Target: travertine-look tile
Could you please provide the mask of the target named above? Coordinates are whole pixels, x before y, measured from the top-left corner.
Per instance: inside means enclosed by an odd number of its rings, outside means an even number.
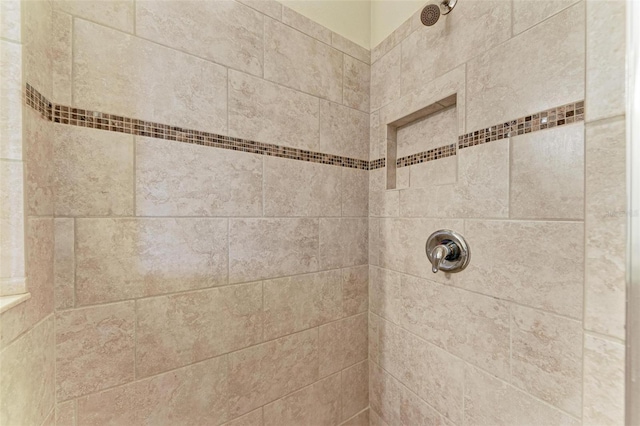
[[[2,367],[2,374],[0,378],[0,394],[4,397],[0,398],[0,424],[7,425],[41,425],[53,407],[55,400],[55,360],[54,349],[55,341],[53,315],[22,336],[0,353],[0,363]]]
[[[343,105],[358,109],[362,111],[369,112],[370,108],[370,66],[365,63],[346,55],[344,57]]]
[[[56,393],[57,401],[63,401],[126,383],[134,379],[135,348],[135,305],[133,301],[65,311],[56,313]]]
[[[388,269],[386,269],[370,266],[369,302],[370,304],[370,311],[399,325],[402,314],[401,283],[402,274]]]
[[[281,20],[283,12],[284,6],[279,2],[275,0],[236,0],[241,3],[246,5],[260,12],[277,20]]]
[[[2,160],[0,164],[0,179],[2,180],[0,192],[0,200],[2,207],[0,214],[0,232],[2,236],[0,243],[0,277],[10,279],[13,285],[8,284],[9,280],[2,282],[2,288],[0,294],[7,295],[24,293],[26,289],[25,280],[26,276],[25,261],[25,237],[24,233],[25,225],[24,198],[24,171],[23,162]]]
[[[626,139],[624,119],[608,122],[588,124],[586,132],[586,212],[585,216],[586,240],[585,311],[584,325],[586,329],[614,336],[623,339],[625,335],[626,249],[627,206],[626,185]]]
[[[626,27],[625,22],[626,10],[626,1],[609,1],[587,0],[586,5],[586,102],[585,118],[587,122],[623,114],[625,113],[625,87]]]
[[[367,311],[369,298],[368,294],[369,276],[369,265],[363,265],[349,268],[342,269],[342,301],[343,315],[348,316]]]
[[[372,63],[376,61],[403,40],[413,31],[412,26],[412,18],[409,18],[401,24],[388,36],[378,44],[371,49],[371,61]]]
[[[511,15],[511,8],[510,3],[498,0],[490,1],[467,2],[459,4],[460,8],[456,8],[456,14],[447,15],[444,23],[430,27],[423,27],[415,31],[402,42],[402,95],[418,90],[422,86],[424,81],[430,81],[483,52],[505,41],[510,37]]]
[[[0,37],[9,40],[20,42],[21,38],[21,9],[20,0],[7,0],[0,3]]]
[[[51,46],[52,66],[51,70],[53,82],[52,102],[68,105],[72,105],[72,86],[73,82],[72,69],[73,60],[72,45],[73,42],[72,37],[73,18],[69,14],[54,10],[52,17],[53,21],[53,37]]]
[[[372,362],[379,363],[379,351],[380,353],[379,345],[379,325],[381,318],[369,311],[368,320],[368,346],[369,360]]]
[[[55,309],[64,309],[73,307],[75,303],[75,250],[74,246],[75,242],[74,218],[54,218],[55,236],[54,269],[54,285]]]
[[[380,218],[370,217],[369,220],[369,228],[368,232],[369,240],[369,245],[368,249],[369,253],[369,264],[378,266],[379,264],[380,253],[381,249],[380,244]]]
[[[136,2],[136,35],[231,68],[240,70],[255,75],[262,76],[263,48],[263,16],[251,8],[231,0],[218,0],[213,2],[201,1],[140,1]]]
[[[584,124],[576,124],[513,137],[511,141],[510,214],[512,218],[557,219],[584,219]]]
[[[124,134],[74,126],[54,124],[55,198],[55,214],[61,216],[132,216],[134,211],[134,161],[133,136]]]
[[[387,171],[386,168],[381,168],[369,172],[369,212],[371,216],[390,217],[396,217],[399,213],[399,191],[395,190],[386,190],[386,175]]]
[[[325,44],[276,21],[265,17],[265,25],[264,78],[291,88],[316,96],[336,102],[342,102],[342,81],[343,53]]]
[[[370,410],[367,408],[351,418],[341,424],[341,426],[370,426]]]
[[[515,0],[513,3],[513,33],[518,34],[529,28],[533,27],[548,18],[560,12],[578,1],[578,0],[563,1],[553,0],[545,0],[541,1],[533,0]]]
[[[321,25],[309,18],[287,7],[283,7],[282,12],[282,21],[283,23],[327,44],[331,45],[331,30]]]
[[[625,413],[625,392],[624,387],[625,373],[625,348],[624,344],[600,338],[589,334],[584,335],[584,404],[582,413],[584,425],[594,426],[606,424],[623,424]]]
[[[317,326],[342,317],[342,278],[340,270],[336,270],[264,281],[264,337],[266,341],[298,331]]]
[[[340,420],[340,406],[341,390],[340,374],[335,374],[287,396],[264,407],[264,425],[269,426],[287,426],[306,425],[329,426],[337,425]]]
[[[230,69],[229,74],[229,132],[231,136],[249,139],[261,142],[288,146],[297,148],[315,150],[319,150],[319,99],[315,97],[268,82]]]
[[[322,164],[305,162],[288,159],[264,156],[264,216],[341,216],[342,177],[342,167]]]
[[[230,415],[237,416],[243,414],[314,382],[318,379],[318,329],[312,329],[229,354],[229,391]]]
[[[580,424],[578,420],[541,402],[533,397],[471,366],[467,366],[465,370],[465,424],[484,425],[512,425],[533,426],[547,424],[576,426]]]
[[[454,423],[458,424],[462,422],[464,362],[447,352],[384,320],[379,323],[379,360],[382,367],[407,387],[432,406]]]
[[[374,363],[369,363],[370,372],[369,379],[369,390],[371,413],[371,426],[380,425],[400,425],[400,400],[402,389],[402,385],[391,375]]]
[[[509,309],[507,304],[496,299],[414,277],[402,276],[402,304],[400,322],[402,326],[444,349],[504,379],[508,379],[510,372],[510,342]]]
[[[480,56],[469,61],[467,65],[467,131],[473,131],[553,107],[584,99],[585,48],[585,15],[583,3],[578,3],[529,30]],[[551,42],[557,49],[546,49]],[[485,24],[476,17],[477,23]],[[527,51],[527,55],[522,55],[522,51]],[[473,2],[477,4],[482,4],[487,2]]]
[[[336,33],[332,33],[332,40],[331,42],[332,46],[340,50],[348,55],[361,61],[367,64],[370,64],[370,51],[356,43]]]
[[[584,225],[580,222],[520,222],[480,221],[470,220],[465,223],[465,239],[473,242],[474,258],[465,271],[465,277],[456,281],[456,285],[473,291],[568,316],[578,318],[582,316],[584,251]],[[548,244],[549,235],[553,235],[557,241],[562,241],[561,245]]]
[[[89,5],[84,1],[78,0],[54,0],[53,3],[55,9],[68,13],[72,15],[126,32],[130,33],[134,33],[134,19],[135,13],[133,0],[117,0],[93,2]]]
[[[401,79],[402,70],[401,65],[401,45],[398,45],[387,53],[377,61],[371,65],[370,100],[372,112],[377,110],[400,97],[402,80]]]
[[[320,100],[320,151],[323,152],[354,158],[363,159],[368,159],[368,142],[369,114],[335,103],[324,100]]]
[[[22,46],[2,40],[0,44],[0,59],[3,65],[0,71],[0,136],[2,140],[0,147],[0,158],[18,160],[22,159],[23,136],[22,129],[22,91],[23,87],[22,78]],[[17,2],[18,13],[17,22],[20,23],[20,1],[2,1],[0,5],[2,13],[2,22],[0,26],[5,30],[4,13],[11,12],[4,10]]]
[[[82,20],[74,20],[74,94],[74,106],[78,107],[211,132],[227,133],[227,68],[152,42]]]
[[[366,360],[362,362],[342,370],[341,375],[341,385],[342,393],[341,402],[342,420],[346,420],[353,416],[368,406],[369,402],[369,380],[368,382],[369,370],[368,363]]]
[[[25,165],[25,180],[24,187],[26,214],[36,216],[52,216],[54,211],[54,154],[54,147],[51,124],[40,117],[38,113],[29,108],[23,108],[23,122],[24,130],[23,149]]]
[[[229,279],[230,283],[253,281],[263,279],[313,272],[318,269],[319,226],[318,219],[296,218],[288,219],[231,219],[229,227]]]
[[[400,419],[402,425],[411,426],[416,425],[453,426],[452,422],[443,416],[417,396],[416,394],[404,387],[401,388],[400,407]]]
[[[76,426],[76,400],[72,400],[55,405],[55,426]]]
[[[51,36],[53,28],[52,10],[52,1],[23,1],[21,12],[22,42],[23,48],[22,65],[24,82],[28,82],[32,87],[37,87],[41,94],[50,99],[52,94],[53,81],[51,77]]]
[[[319,331],[319,354],[320,376],[322,377],[340,370],[366,359],[368,354],[367,323],[367,314],[363,313],[358,315],[350,317],[320,326]]]
[[[577,417],[582,416],[582,323],[512,304],[512,383],[533,395]]]
[[[370,118],[369,139],[370,143],[369,160],[375,160],[387,156],[386,147],[386,125],[381,125],[380,120],[380,110],[370,113]]]
[[[430,187],[436,185],[456,184],[457,176],[458,156],[453,156],[413,165],[409,167],[410,171],[410,187]]]
[[[319,252],[321,269],[329,269],[361,265],[366,264],[368,260],[368,224],[366,218],[320,218],[319,221],[320,248]]]
[[[227,401],[228,391],[228,363],[226,357],[219,357],[163,374],[114,388],[78,399],[78,424],[149,425],[175,424],[206,425],[225,421],[229,418]]]
[[[341,167],[342,179],[342,216],[368,216],[369,172],[364,170]]]
[[[223,426],[263,426],[263,407],[257,409],[239,417],[229,422],[224,424]]]
[[[458,138],[457,131],[457,107],[451,107],[410,123],[397,129],[397,156],[398,158],[456,143]]]
[[[262,283],[224,287],[144,299],[136,302],[137,323],[136,328],[137,343],[136,348],[136,377],[145,377],[216,356],[261,342],[263,329],[262,314]]]
[[[177,142],[136,136],[136,214],[143,216],[260,216],[262,212],[262,156]]]
[[[226,219],[185,218],[150,219],[146,218],[106,219],[76,219],[76,304],[84,305],[214,286],[227,283],[228,241]]]

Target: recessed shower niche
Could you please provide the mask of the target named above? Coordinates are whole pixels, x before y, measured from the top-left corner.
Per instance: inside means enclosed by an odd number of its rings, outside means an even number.
[[[410,186],[423,186],[428,183],[423,180],[428,180],[428,173],[424,174],[422,168],[409,166],[416,165],[440,158],[455,155],[458,135],[458,122],[457,95],[453,94],[392,122],[386,125],[387,153],[386,167],[387,171],[387,189],[399,189]],[[455,177],[456,169],[450,171]],[[413,178],[409,174],[414,174]]]

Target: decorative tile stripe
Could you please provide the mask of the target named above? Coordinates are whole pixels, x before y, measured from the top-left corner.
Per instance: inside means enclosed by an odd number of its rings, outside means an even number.
[[[45,119],[58,123],[162,139],[264,155],[365,170],[369,170],[369,161],[304,150],[271,144],[178,127],[83,109],[69,107],[62,105],[52,104],[31,86],[27,83],[26,92],[26,103],[40,113]]]
[[[451,156],[456,155],[456,148],[455,144],[450,144],[419,153],[399,158],[396,162],[397,167],[402,167],[409,166],[421,163]]]
[[[386,158],[378,158],[380,159],[372,160],[370,161],[368,170],[373,170],[385,167],[386,165]]]
[[[579,101],[543,111],[524,117],[513,120],[459,136],[458,147],[461,149],[505,138],[529,133],[549,128],[552,128],[584,120],[584,101]]]

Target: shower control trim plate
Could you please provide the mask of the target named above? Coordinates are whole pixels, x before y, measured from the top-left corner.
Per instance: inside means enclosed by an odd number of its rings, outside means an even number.
[[[459,234],[451,230],[443,229],[435,232],[430,235],[426,243],[425,250],[428,258],[432,265],[432,272],[436,273],[440,271],[453,273],[463,271],[469,263],[470,259],[470,249],[464,238]]]

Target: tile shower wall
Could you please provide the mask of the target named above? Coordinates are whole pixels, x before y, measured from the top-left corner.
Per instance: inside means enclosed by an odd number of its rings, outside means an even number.
[[[206,146],[172,140],[163,132],[133,132],[132,123],[107,131],[87,126],[101,118],[88,111],[80,121],[63,110],[53,113],[54,185],[51,208],[55,216],[55,395],[57,424],[298,424],[302,422],[336,425],[346,422],[365,424],[368,417],[368,174],[367,170],[270,156]],[[124,117],[172,126],[304,150],[368,161],[369,95],[369,53],[275,2],[54,1],[54,92],[48,95],[57,104]]]
[[[624,49],[624,1],[537,2],[518,1],[460,1],[453,12],[432,27],[424,27],[416,14],[372,51],[371,80],[370,159],[384,158],[387,153],[387,125],[456,93],[456,105],[397,129],[397,158],[451,145],[457,146],[456,155],[423,162],[398,161],[395,190],[387,190],[385,168],[369,171],[369,212],[369,349],[371,425],[474,424],[623,424],[625,220]],[[471,264],[460,274],[432,274],[423,247],[429,234],[443,227],[463,233],[472,248]]]

